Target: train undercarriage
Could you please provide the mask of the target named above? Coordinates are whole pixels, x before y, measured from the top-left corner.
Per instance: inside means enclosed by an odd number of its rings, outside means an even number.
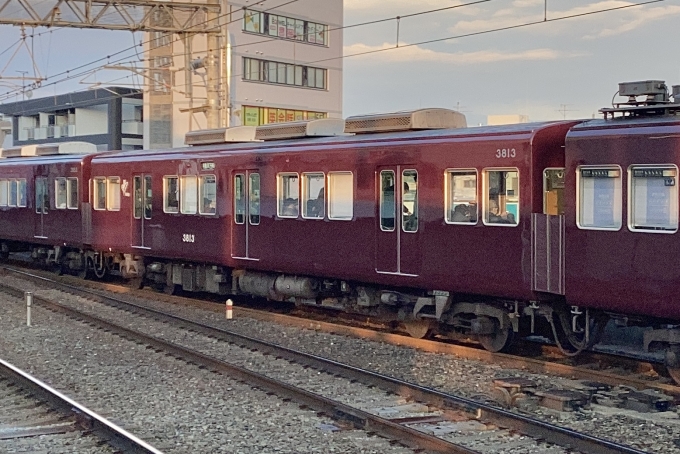
[[[228,268],[223,266],[169,261],[103,251],[86,251],[60,246],[31,245],[3,242],[0,246],[0,259],[6,259],[10,252],[29,251],[33,261],[57,272],[77,275],[86,279],[102,279],[109,275],[119,275],[136,287],[149,286],[157,290],[172,294],[180,290],[187,292],[204,292],[221,295],[241,295],[361,315],[385,322],[398,322],[411,337],[422,338],[432,335],[458,340],[475,340],[487,350],[497,352],[508,350],[516,336],[538,335],[553,340],[565,356],[574,356],[597,343],[606,324],[611,318],[626,324],[653,327],[644,332],[644,350],[650,352],[664,352],[666,365],[672,378],[680,384],[680,326],[657,321],[637,319],[567,305],[564,301],[516,301],[487,298],[476,295],[460,295],[438,290],[426,291],[404,288],[382,288],[358,282]]]

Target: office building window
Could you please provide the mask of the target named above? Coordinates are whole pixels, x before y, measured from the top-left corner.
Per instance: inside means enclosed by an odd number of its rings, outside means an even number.
[[[243,60],[243,78],[244,80],[287,85],[319,89],[327,89],[327,69],[262,60],[244,57]]]
[[[307,43],[328,46],[328,25],[262,12],[251,10],[245,10],[243,24],[243,30],[247,32],[265,35],[285,39],[305,42]]]

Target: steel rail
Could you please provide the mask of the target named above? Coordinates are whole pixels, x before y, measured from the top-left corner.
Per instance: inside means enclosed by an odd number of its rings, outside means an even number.
[[[96,291],[80,288],[21,271],[11,270],[67,289],[71,292],[82,295],[90,299],[97,298],[103,303],[134,310],[167,320],[188,329],[238,345],[255,349],[302,364],[385,390],[407,398],[411,398],[443,409],[460,410],[473,414],[478,419],[511,429],[533,438],[540,438],[569,449],[576,449],[583,452],[601,454],[646,454],[640,450],[515,413],[480,402],[442,392],[437,390],[345,364],[315,355],[306,353],[198,322],[102,294]]]
[[[434,453],[479,454],[479,452],[410,428],[358,409],[280,381],[184,347],[111,322],[39,296],[33,295],[33,302],[43,305],[47,309],[60,313],[89,324],[97,325],[104,329],[120,335],[125,338],[148,345],[160,351],[165,351],[191,364],[196,364],[228,375],[251,386],[271,392],[285,399],[289,399],[323,413],[337,420],[349,423],[354,427],[379,434],[388,439],[397,440],[405,446]],[[0,283],[0,290],[18,298],[23,297],[23,291]]]
[[[39,399],[46,402],[53,408],[64,414],[71,415],[76,419],[78,425],[82,430],[94,433],[100,438],[107,441],[110,445],[126,453],[139,454],[163,454],[162,452],[103,417],[92,411],[15,366],[5,361],[0,359],[0,374],[16,384],[21,388],[29,391]]]

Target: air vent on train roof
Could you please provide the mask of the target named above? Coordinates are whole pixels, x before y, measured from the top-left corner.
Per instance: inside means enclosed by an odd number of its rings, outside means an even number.
[[[78,141],[44,144],[34,144],[7,148],[2,150],[2,157],[8,158],[38,156],[57,155],[80,154],[89,154],[97,152],[97,146],[91,143]]]
[[[333,118],[321,119],[270,124],[257,127],[256,138],[263,140],[270,140],[291,139],[309,137],[325,137],[345,135],[344,130],[344,120]]]
[[[463,128],[467,127],[465,115],[453,110],[438,108],[430,108],[412,111],[408,111],[392,113],[350,117],[345,120],[345,132],[358,134],[367,133],[431,129],[446,129]]]
[[[254,126],[237,126],[235,127],[190,131],[185,136],[185,144],[190,146],[207,145],[225,143],[234,143],[255,142],[256,127]]]

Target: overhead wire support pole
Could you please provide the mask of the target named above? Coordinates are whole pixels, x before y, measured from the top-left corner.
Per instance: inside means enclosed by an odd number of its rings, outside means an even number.
[[[177,33],[205,33],[207,28],[206,23],[200,19],[201,14],[220,13],[219,4],[212,0],[201,2],[172,2],[157,0],[44,0],[40,3],[30,0],[0,0],[0,24],[19,25],[34,27],[65,27],[152,32],[153,31]],[[163,9],[172,19],[169,24],[157,24],[151,18]]]

